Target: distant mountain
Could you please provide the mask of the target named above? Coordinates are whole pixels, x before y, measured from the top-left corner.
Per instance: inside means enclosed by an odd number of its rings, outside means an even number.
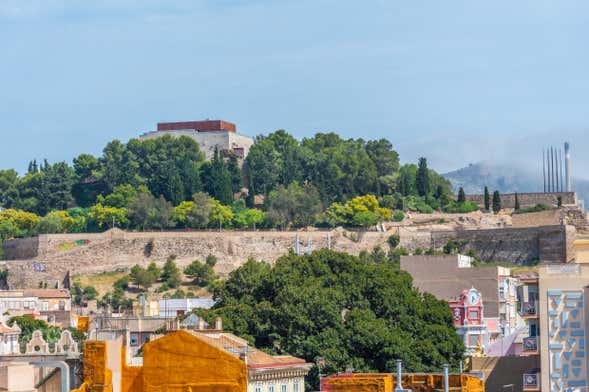
[[[487,185],[490,192],[497,190],[502,193],[525,192],[541,192],[543,189],[543,180],[541,175],[522,169],[520,169],[507,165],[494,164],[489,162],[479,162],[451,172],[442,175],[451,182],[455,192],[462,186],[467,194],[481,194]],[[579,199],[589,200],[589,181],[584,179],[573,178],[573,190],[577,192]]]

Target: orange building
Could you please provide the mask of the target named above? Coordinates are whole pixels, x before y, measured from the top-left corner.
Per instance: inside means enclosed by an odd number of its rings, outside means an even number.
[[[393,392],[397,386],[396,377],[391,374],[379,373],[353,374],[348,374],[335,375],[323,378],[321,384],[321,390],[328,392]],[[404,374],[402,377],[402,387],[413,392],[431,392],[444,390],[444,374]],[[462,374],[449,374],[448,381],[449,390],[463,392],[484,392],[484,382],[473,376]]]

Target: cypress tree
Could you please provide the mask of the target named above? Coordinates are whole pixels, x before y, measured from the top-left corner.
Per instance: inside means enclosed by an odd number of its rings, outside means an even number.
[[[494,191],[493,196],[492,203],[493,211],[494,213],[498,213],[501,209],[501,201],[499,191]]]
[[[255,192],[253,179],[252,175],[251,170],[248,169],[248,194],[245,200],[246,206],[249,208],[253,208],[255,203]]]
[[[484,189],[484,202],[485,210],[488,211],[490,210],[490,196],[489,191],[487,186],[485,186]]]
[[[520,210],[520,204],[518,194],[516,191],[515,196],[515,207],[514,207],[516,211]]]
[[[231,177],[226,165],[218,150],[215,149],[211,167],[212,191],[212,196],[224,205],[230,205],[233,200]]]
[[[425,157],[420,157],[418,163],[418,169],[416,175],[416,186],[418,195],[423,197],[427,196],[430,192],[430,184],[429,171],[427,165],[427,161]]]
[[[458,203],[464,203],[466,200],[466,196],[463,188],[461,186],[459,189],[458,196],[458,200],[457,198]]]

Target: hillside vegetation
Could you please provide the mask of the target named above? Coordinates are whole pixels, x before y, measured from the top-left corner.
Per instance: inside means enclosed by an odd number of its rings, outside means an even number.
[[[294,228],[312,225],[331,227],[335,226],[370,227],[383,220],[403,220],[403,211],[431,212],[435,209],[461,213],[474,207],[453,201],[449,182],[428,168],[426,159],[421,157],[417,165],[400,165],[398,154],[387,140],[342,139],[334,133],[320,134],[299,141],[283,130],[258,137],[243,165],[234,154],[216,151],[212,160],[207,161],[195,141],[187,137],[173,138],[169,136],[144,141],[133,139],[126,144],[115,140],[107,145],[99,158],[85,153],[75,158],[72,166],[64,162],[54,163],[30,161],[28,173],[21,177],[13,170],[0,170],[0,208],[0,239],[48,233],[99,231],[115,226],[135,230],[230,228]]]

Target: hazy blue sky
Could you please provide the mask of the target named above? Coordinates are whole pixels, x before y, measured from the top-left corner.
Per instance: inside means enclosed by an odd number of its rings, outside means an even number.
[[[388,138],[398,149],[404,162],[424,155],[442,172],[480,160],[524,160],[533,168],[539,166],[540,145],[572,141],[577,176],[589,169],[589,160],[583,153],[589,146],[585,136],[589,134],[589,1],[371,1],[317,0],[281,1],[251,0],[169,1],[159,0],[57,1],[0,0],[0,168],[24,168],[29,159],[69,160],[83,151],[98,154],[107,141],[116,138],[126,140],[154,127],[158,121],[222,118],[236,123],[240,132],[253,136],[283,127],[300,139],[317,131],[337,131],[345,137]]]

